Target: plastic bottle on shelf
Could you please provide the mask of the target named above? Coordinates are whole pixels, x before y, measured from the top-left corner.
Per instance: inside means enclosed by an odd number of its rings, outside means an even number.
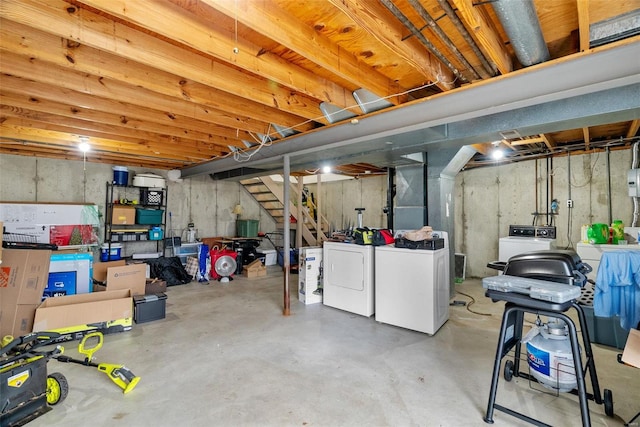
[[[614,244],[619,244],[617,243],[624,240],[624,225],[622,221],[620,220],[614,220],[613,224],[612,225],[612,239],[611,243]]]

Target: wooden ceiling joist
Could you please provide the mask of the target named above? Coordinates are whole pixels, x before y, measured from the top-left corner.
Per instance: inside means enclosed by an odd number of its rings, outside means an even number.
[[[290,89],[275,84],[271,86],[265,84],[265,79],[242,72],[236,68],[186,50],[97,14],[84,9],[70,8],[69,4],[61,0],[3,0],[0,4],[0,14],[7,19],[16,22],[112,53],[136,62],[144,63],[193,80],[267,105],[285,109],[307,119],[324,121],[319,109],[319,102],[295,93]]]
[[[477,7],[472,0],[452,0],[452,4],[454,4],[459,16],[469,29],[483,50],[487,55],[496,65],[499,71],[503,74],[507,74],[513,70],[513,62],[497,32],[494,29],[482,7]]]
[[[365,67],[355,56],[341,48],[317,31],[296,19],[278,7],[275,2],[252,1],[232,2],[225,0],[202,0],[203,3],[228,16],[232,17],[253,30],[270,36],[274,41],[304,57],[312,59],[315,63],[328,70],[343,79],[348,81],[356,88],[364,88],[394,104],[406,101],[406,95],[401,101],[396,94],[402,91],[397,83],[380,74]],[[354,103],[354,98],[350,95],[344,104],[345,107]],[[332,104],[340,106],[340,103],[332,102]],[[183,6],[188,8],[188,3]]]
[[[145,88],[153,92],[171,97],[177,101],[188,101],[198,104],[209,111],[223,111],[229,115],[236,115],[241,118],[250,114],[250,119],[264,123],[274,123],[286,127],[295,127],[297,131],[303,132],[313,129],[313,123],[300,124],[306,120],[299,116],[234,95],[216,89],[160,70],[144,64],[136,63],[118,56],[83,45],[4,19],[0,19],[0,48],[7,52],[19,52],[32,60],[39,60],[58,67],[123,82],[133,88]],[[247,118],[241,123],[251,125],[251,121]]]
[[[221,124],[228,124],[227,133],[234,135],[236,126],[241,127],[237,117],[230,116],[220,111],[211,111],[202,106],[186,101],[182,101],[147,91],[135,90],[123,83],[77,72],[61,70],[53,66],[9,53],[2,52],[2,62],[0,62],[0,71],[10,68],[14,75],[0,75],[0,85],[8,90],[18,91],[28,86],[33,97],[53,100],[100,110],[95,105],[104,105],[109,99],[114,104],[108,109],[120,111],[124,116],[135,117],[145,114],[154,116],[156,121],[176,126],[194,127],[202,132]],[[241,123],[254,132],[265,133],[268,128],[268,123],[255,123],[254,127],[250,125],[250,119]],[[64,82],[58,83],[56,88],[51,88],[51,83],[64,78]],[[242,132],[241,137],[247,137],[248,133]],[[76,99],[77,103],[73,103],[72,99]]]
[[[268,52],[262,52],[260,47],[251,45],[239,38],[235,41],[232,34],[220,34],[216,26],[193,15],[189,16],[185,14],[183,9],[170,3],[147,0],[138,0],[134,1],[118,0],[103,1],[97,0],[82,0],[82,3],[132,23],[152,32],[201,52],[205,52],[223,63],[228,63],[239,67],[265,79],[273,81],[294,91],[324,102],[329,102],[342,108],[353,105],[353,98],[348,90],[280,58]]]
[[[110,134],[90,131],[82,134],[73,133],[70,129],[64,126],[10,117],[2,117],[3,122],[0,126],[3,137],[16,140],[23,139],[30,141],[38,141],[61,146],[70,146],[77,147],[81,137],[90,137],[91,144],[97,148],[116,152],[183,161],[191,161],[195,159],[212,158],[221,153],[220,148],[206,144],[193,143],[171,139],[163,141],[156,140],[152,141],[144,139],[125,138]]]
[[[89,136],[94,150],[89,159],[126,165],[149,165],[164,169],[200,166],[205,162],[221,159],[250,144],[267,134],[275,145],[287,139],[283,152],[296,153],[298,141],[306,141],[305,134],[331,132],[343,123],[329,123],[320,108],[322,102],[348,109],[363,121],[384,112],[368,112],[356,106],[353,92],[359,88],[390,101],[377,105],[399,109],[432,96],[446,96],[466,90],[462,87],[509,79],[507,75],[517,68],[519,74],[534,73],[541,67],[550,68],[640,43],[638,35],[590,49],[589,26],[636,11],[638,0],[609,2],[586,0],[553,1],[534,0],[537,17],[551,60],[529,68],[517,61],[514,46],[523,40],[511,39],[490,2],[471,0],[329,0],[323,1],[241,0],[0,0],[0,152],[57,158],[79,159],[76,147],[81,136]],[[620,122],[600,123],[585,117],[584,128],[562,129],[556,124],[519,130],[550,133],[501,140],[501,146],[512,148],[506,159],[518,160],[600,148],[605,140],[618,147],[639,141],[640,118]],[[340,165],[331,149],[318,153],[318,161],[330,160],[338,172],[358,176],[374,170],[367,164]],[[481,152],[475,156],[483,165],[492,146],[485,134],[465,139]],[[348,128],[357,139],[362,128]],[[617,61],[609,67],[628,66]],[[454,78],[454,69],[464,78]]]
[[[448,90],[454,87],[453,83],[455,79],[452,72],[445,67],[429,54],[425,54],[424,48],[416,39],[408,39],[403,41],[401,26],[398,21],[393,21],[388,10],[378,2],[360,2],[356,0],[329,0],[333,5],[359,24],[365,29],[384,28],[384,30],[370,33],[374,37],[391,51],[401,54],[404,60],[422,72],[426,79],[432,82],[436,82],[437,86],[443,90]]]
[[[200,141],[222,146],[234,145],[238,144],[232,129],[209,125],[209,133],[184,127],[178,127],[155,123],[135,118],[87,108],[74,106],[44,99],[37,99],[33,97],[25,99],[18,95],[0,89],[0,111],[25,118],[37,118],[44,121],[48,116],[50,121],[64,122],[68,125],[75,126],[79,129],[111,129],[111,133],[126,135],[130,132],[143,131],[148,133],[179,138],[186,140]]]

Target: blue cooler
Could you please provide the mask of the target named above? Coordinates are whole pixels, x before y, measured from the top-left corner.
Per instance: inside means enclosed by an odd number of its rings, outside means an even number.
[[[109,244],[102,244],[101,249],[100,260],[103,262],[121,260],[121,254],[122,244],[112,243],[109,249]]]
[[[128,185],[128,168],[123,166],[114,166],[113,169],[113,184],[116,185],[124,186]]]

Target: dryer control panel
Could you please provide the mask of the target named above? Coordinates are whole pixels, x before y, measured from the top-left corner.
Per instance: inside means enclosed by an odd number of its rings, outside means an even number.
[[[537,238],[541,238],[556,239],[556,226],[542,226],[520,225],[509,225],[509,236],[516,236]]]

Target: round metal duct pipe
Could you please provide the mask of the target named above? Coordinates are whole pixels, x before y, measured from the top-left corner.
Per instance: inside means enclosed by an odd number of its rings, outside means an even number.
[[[514,49],[516,55],[521,64],[525,67],[543,62],[548,60],[550,55],[542,33],[533,0],[498,0],[491,3],[507,34]]]

